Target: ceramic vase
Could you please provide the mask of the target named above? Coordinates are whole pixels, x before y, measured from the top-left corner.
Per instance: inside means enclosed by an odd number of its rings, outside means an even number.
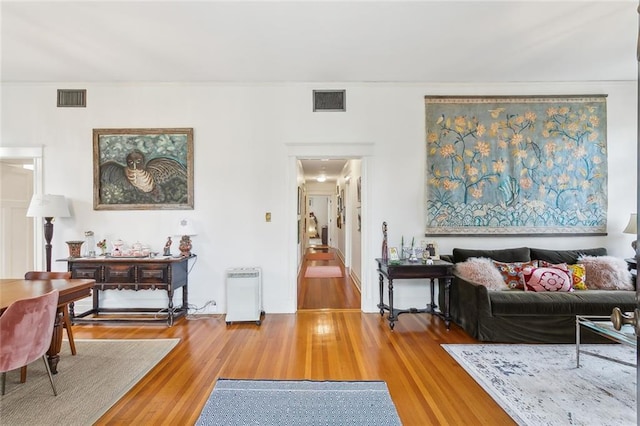
[[[65,241],[68,245],[69,249],[69,257],[72,258],[77,258],[81,257],[81,248],[84,243],[84,241]]]

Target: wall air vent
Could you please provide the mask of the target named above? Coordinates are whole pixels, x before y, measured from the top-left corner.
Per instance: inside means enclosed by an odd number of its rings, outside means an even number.
[[[346,111],[346,90],[313,90],[313,111]]]
[[[86,89],[57,89],[57,107],[86,107]]]

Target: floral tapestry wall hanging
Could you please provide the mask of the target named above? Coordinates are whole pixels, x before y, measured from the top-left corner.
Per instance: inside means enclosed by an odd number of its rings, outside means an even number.
[[[470,97],[425,96],[427,161],[426,168],[426,235],[475,235],[544,234],[606,235],[607,192],[606,95],[590,95],[586,96]]]

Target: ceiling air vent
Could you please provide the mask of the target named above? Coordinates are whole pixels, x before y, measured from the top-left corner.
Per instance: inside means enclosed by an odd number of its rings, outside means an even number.
[[[86,107],[86,89],[57,89],[57,107]]]
[[[346,90],[313,90],[313,111],[346,111],[346,107],[345,103],[346,97]]]

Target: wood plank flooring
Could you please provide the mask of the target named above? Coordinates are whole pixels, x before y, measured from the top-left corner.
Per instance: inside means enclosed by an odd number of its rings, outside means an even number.
[[[342,380],[385,380],[404,425],[514,425],[513,421],[440,346],[441,343],[474,343],[473,339],[456,326],[447,331],[442,320],[427,314],[402,315],[392,332],[385,318],[376,313],[367,314],[351,309],[303,310],[295,314],[266,314],[261,326],[250,323],[240,323],[227,326],[222,315],[179,320],[174,327],[141,325],[75,325],[74,330],[75,338],[116,339],[181,338],[180,342],[171,353],[98,421],[98,425],[194,424],[215,383],[216,378]],[[122,366],[122,373],[126,375],[126,366]]]
[[[361,295],[357,287],[353,281],[349,276],[349,271],[340,259],[335,250],[326,246],[311,246],[307,251],[298,279],[298,310],[309,309],[361,309]],[[307,266],[339,266],[343,274],[342,278],[304,278]],[[332,259],[321,260],[309,259],[316,253],[324,253],[332,255]]]

